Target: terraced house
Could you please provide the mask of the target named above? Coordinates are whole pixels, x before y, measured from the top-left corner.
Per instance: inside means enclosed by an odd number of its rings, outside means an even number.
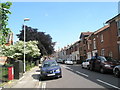
[[[98,55],[102,56],[106,56],[111,57],[117,60],[120,60],[120,14],[116,16],[106,22],[108,25],[105,26],[92,33],[92,34],[88,36],[87,41],[87,58],[90,58],[96,54],[94,53],[98,53]]]
[[[95,53],[98,53],[99,56],[106,56],[111,57],[117,60],[120,60],[120,14],[118,14],[118,15],[107,21],[106,22],[107,25],[106,25],[99,29],[94,32],[82,32],[80,35],[79,41],[76,41],[76,42],[65,49],[66,50],[66,54],[63,55],[66,55],[67,59],[69,58],[69,59],[74,61],[75,60],[79,60],[79,64],[80,63],[86,59],[90,59],[93,56],[95,56]]]
[[[108,31],[112,32],[110,34],[111,48],[112,53],[111,51],[112,54],[112,57],[118,60],[120,60],[120,14],[118,14],[118,15],[114,17],[106,22],[107,23],[111,26],[109,28],[111,29]],[[111,42],[111,40],[112,40],[112,41]]]
[[[89,52],[87,52],[87,47],[88,37],[94,32],[82,32],[80,35],[80,39],[79,37],[80,41],[80,48],[79,46],[80,59],[82,61],[86,59],[87,58],[89,57],[87,56]],[[90,54],[89,55],[90,57]]]

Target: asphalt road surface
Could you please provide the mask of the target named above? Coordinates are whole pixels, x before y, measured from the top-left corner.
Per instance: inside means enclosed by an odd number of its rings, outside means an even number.
[[[66,65],[62,64],[60,65],[62,69],[62,78],[56,79],[49,79],[42,81],[39,82],[39,88],[101,88],[99,89],[113,88],[120,89],[120,78],[117,78],[113,76],[114,75],[109,73],[105,74],[102,74],[98,72],[92,71],[86,69],[82,69],[81,66],[82,65]]]

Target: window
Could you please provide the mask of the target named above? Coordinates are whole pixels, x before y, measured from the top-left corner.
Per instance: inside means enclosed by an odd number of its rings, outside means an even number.
[[[109,51],[109,56],[112,57],[113,56],[111,51],[110,53]]]
[[[90,48],[90,41],[88,41],[88,51]]]
[[[93,48],[96,49],[96,41],[94,37],[93,42]]]
[[[105,54],[105,49],[101,49],[101,55],[104,56]]]
[[[101,42],[103,42],[103,34],[101,34],[100,37]]]
[[[118,29],[118,36],[120,36],[120,19],[117,23]]]

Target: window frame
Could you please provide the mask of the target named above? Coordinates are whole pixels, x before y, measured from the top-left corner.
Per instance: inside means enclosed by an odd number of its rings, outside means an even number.
[[[103,37],[103,33],[102,35],[101,33],[100,38],[101,44],[104,40]]]
[[[96,49],[96,39],[94,37],[93,42],[93,49]]]
[[[105,49],[101,49],[101,56],[105,56]]]

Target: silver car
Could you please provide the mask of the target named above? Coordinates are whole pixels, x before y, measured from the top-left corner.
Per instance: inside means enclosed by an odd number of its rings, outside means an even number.
[[[120,77],[120,65],[118,65],[114,67],[113,72],[116,77]]]

